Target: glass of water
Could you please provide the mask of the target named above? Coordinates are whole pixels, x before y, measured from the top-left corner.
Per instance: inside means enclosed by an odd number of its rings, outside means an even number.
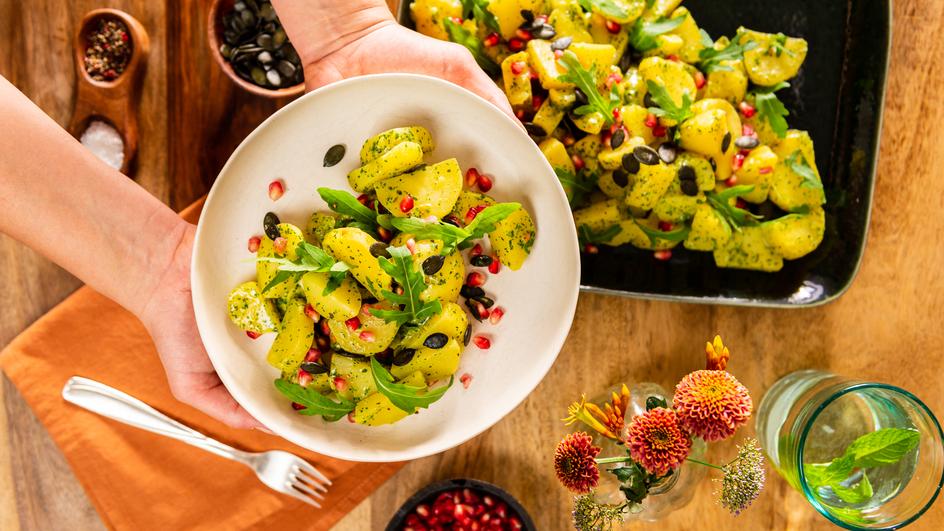
[[[848,529],[896,529],[915,521],[932,505],[944,483],[944,436],[939,423],[927,406],[908,391],[885,384],[855,381],[824,372],[808,370],[791,373],[775,383],[763,398],[756,415],[756,431],[766,454],[776,469],[793,487],[802,492],[816,509],[833,523]]]

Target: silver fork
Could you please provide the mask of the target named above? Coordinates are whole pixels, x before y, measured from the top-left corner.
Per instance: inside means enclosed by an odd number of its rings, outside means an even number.
[[[322,508],[318,501],[322,499],[332,482],[313,466],[304,460],[290,453],[278,450],[256,453],[241,451],[215,440],[187,426],[168,417],[140,400],[107,385],[87,378],[74,376],[64,386],[62,395],[65,400],[93,412],[129,425],[169,437],[243,464],[251,468],[265,485],[279,492],[286,494],[315,507]]]

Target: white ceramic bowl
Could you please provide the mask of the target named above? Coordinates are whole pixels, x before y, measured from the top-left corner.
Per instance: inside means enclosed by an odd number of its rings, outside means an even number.
[[[479,97],[455,85],[431,77],[402,74],[385,74],[349,79],[312,92],[275,113],[245,139],[225,165],[209,193],[198,227],[192,264],[192,293],[198,327],[207,351],[225,386],[246,410],[280,436],[316,452],[353,461],[400,461],[428,456],[459,445],[497,423],[527,397],[551,367],[570,329],[579,288],[579,262],[577,236],[564,192],[538,148],[509,117]],[[474,377],[468,390],[457,381],[444,398],[419,413],[390,426],[366,427],[346,422],[327,423],[319,418],[297,415],[271,382],[280,375],[264,361],[273,333],[253,341],[229,322],[225,300],[231,288],[255,277],[255,267],[246,246],[249,236],[261,234],[263,215],[274,210],[283,220],[303,227],[313,210],[328,210],[314,189],[324,186],[349,190],[345,174],[359,164],[358,153],[363,140],[386,129],[416,124],[430,129],[437,147],[425,160],[432,162],[455,156],[464,169],[473,166],[494,176],[495,185],[490,194],[500,201],[519,201],[531,212],[538,230],[531,256],[517,273],[503,267],[484,287],[507,312],[498,326],[474,322],[474,332],[488,335],[493,341],[490,350],[479,350],[472,344],[465,349],[458,374],[468,373]],[[347,144],[347,154],[336,167],[322,168],[322,160],[327,149],[337,143]],[[285,195],[274,204],[267,196],[267,184],[278,177],[287,185]]]

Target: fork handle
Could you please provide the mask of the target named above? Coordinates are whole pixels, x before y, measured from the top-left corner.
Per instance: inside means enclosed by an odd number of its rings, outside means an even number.
[[[62,396],[66,401],[98,414],[129,425],[181,441],[219,456],[245,463],[245,453],[213,439],[165,415],[138,399],[105,384],[84,377],[74,376],[68,380],[62,391]]]

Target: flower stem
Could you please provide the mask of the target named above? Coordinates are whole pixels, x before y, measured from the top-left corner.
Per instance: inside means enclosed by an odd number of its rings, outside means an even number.
[[[691,459],[690,457],[685,460],[705,466],[721,470],[723,470],[723,468],[724,467],[705,462],[692,458]]]
[[[632,458],[628,457],[620,457],[598,458],[594,460],[597,464],[620,463],[627,462],[631,462]]]

